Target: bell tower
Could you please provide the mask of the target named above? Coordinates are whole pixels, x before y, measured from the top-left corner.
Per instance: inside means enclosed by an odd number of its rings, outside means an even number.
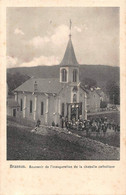
[[[74,50],[72,42],[71,27],[72,23],[70,19],[70,31],[68,43],[62,60],[60,64],[60,83],[68,83],[67,87],[65,88],[66,90],[65,94],[66,98],[59,97],[59,99],[62,101],[59,103],[62,103],[63,107],[61,107],[61,110],[63,110],[63,114],[65,109],[66,116],[68,120],[68,121],[73,120],[78,120],[80,117],[84,119],[86,115],[87,114],[83,114],[86,113],[86,100],[85,92],[82,92],[83,88],[82,90],[81,84],[79,80],[79,64],[77,61]]]
[[[71,37],[72,37],[71,33],[71,29],[72,23],[70,19],[70,30],[69,39],[66,49],[64,56],[60,64],[60,82],[65,83],[71,82],[70,83],[72,84],[73,82],[73,85],[77,85],[79,82],[79,65],[76,58],[72,42]]]

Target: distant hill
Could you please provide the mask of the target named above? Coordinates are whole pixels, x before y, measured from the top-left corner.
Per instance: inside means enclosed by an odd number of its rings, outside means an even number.
[[[118,83],[119,83],[119,77],[120,79],[119,72],[120,72],[119,67],[115,67],[103,65],[80,65],[80,81],[84,80],[84,78],[90,78],[96,81],[97,81],[97,85],[100,87],[104,87],[105,86],[107,81],[112,80],[113,80]],[[58,78],[59,76],[59,70],[60,66],[59,65],[56,65],[52,66],[43,66],[31,67],[27,67],[15,68],[7,69],[7,72],[11,74],[19,73],[23,75],[26,75],[30,77],[35,76],[33,77],[46,78]]]

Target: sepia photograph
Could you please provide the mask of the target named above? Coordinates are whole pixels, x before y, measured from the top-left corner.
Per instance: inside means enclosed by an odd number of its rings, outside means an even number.
[[[112,161],[120,161],[120,59],[120,7],[6,7],[6,81],[6,103],[7,135],[6,160],[27,160],[32,161],[43,160],[73,160],[90,161],[94,160],[99,161],[105,160]]]

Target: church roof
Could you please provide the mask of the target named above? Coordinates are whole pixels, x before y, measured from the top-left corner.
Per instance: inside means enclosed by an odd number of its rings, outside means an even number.
[[[43,78],[45,79],[41,78],[31,78],[25,82],[14,90],[14,92],[32,92],[30,93],[36,92],[40,93],[55,94],[59,94],[62,90],[64,87],[69,86],[69,83],[61,83],[59,80],[59,78]],[[81,82],[79,86],[87,93],[87,92],[84,87],[83,88]],[[37,84],[37,90],[35,90],[35,85],[33,84]]]
[[[46,79],[40,78],[32,78],[28,80],[14,90],[16,93],[16,91],[18,92],[19,91],[24,92],[22,91],[27,92],[34,92],[34,85],[36,81],[37,84],[37,92],[43,93],[47,93],[58,94],[66,84],[65,83],[61,83],[59,82],[59,78],[44,78]]]
[[[64,56],[60,64],[60,66],[78,66],[78,64],[75,54],[72,42],[71,37],[71,35],[68,36],[70,36],[67,46]]]

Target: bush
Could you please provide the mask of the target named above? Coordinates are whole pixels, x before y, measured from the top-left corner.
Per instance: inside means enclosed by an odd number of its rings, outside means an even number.
[[[100,104],[100,108],[106,108],[107,106],[107,102],[103,101],[101,101]]]
[[[55,122],[53,120],[52,125],[53,126],[55,126]]]

